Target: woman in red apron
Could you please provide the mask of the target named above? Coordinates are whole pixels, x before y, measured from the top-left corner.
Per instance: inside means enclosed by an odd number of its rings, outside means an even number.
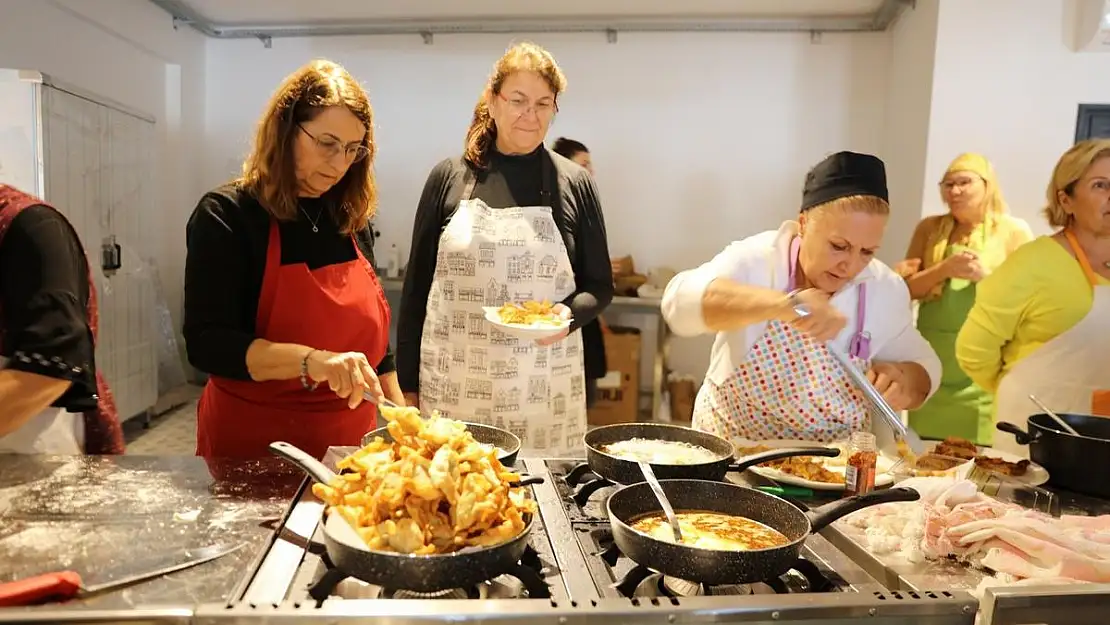
[[[376,407],[363,399],[365,392],[402,403],[388,343],[390,312],[382,287],[372,267],[372,237],[368,225],[377,201],[371,164],[374,150],[372,113],[366,93],[340,65],[318,60],[288,76],[269,103],[239,180],[204,195],[188,224],[184,332],[190,363],[210,375],[198,408],[197,454],[212,459],[268,456],[268,444],[283,439],[321,458],[329,446],[354,445],[376,425]],[[209,461],[216,471],[221,463]]]

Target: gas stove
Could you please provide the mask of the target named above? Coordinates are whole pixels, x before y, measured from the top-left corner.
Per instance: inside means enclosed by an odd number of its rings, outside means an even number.
[[[573,472],[580,460],[524,458],[517,462],[517,471],[546,480],[532,488],[539,510],[525,555],[511,570],[471,588],[448,588],[432,593],[411,592],[400,579],[394,588],[375,586],[347,576],[330,563],[322,547],[322,506],[306,483],[288,511],[270,546],[241,585],[236,597],[218,613],[206,614],[203,622],[285,622],[289,617],[304,616],[336,622],[363,617],[389,617],[393,620],[498,620],[499,624],[547,622],[566,625],[572,621],[593,622],[601,618],[640,623],[673,623],[711,612],[717,622],[837,623],[869,615],[871,623],[973,624],[977,602],[965,592],[891,593],[819,535],[809,537],[799,559],[787,574],[755,584],[710,586],[664,576],[629,559],[615,546],[604,511],[604,499],[616,486],[607,484],[582,497],[583,468]],[[331,462],[352,450],[337,448],[328,453]]]

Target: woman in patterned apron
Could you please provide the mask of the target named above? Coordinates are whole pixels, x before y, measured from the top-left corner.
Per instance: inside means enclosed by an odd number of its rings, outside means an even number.
[[[579,449],[586,425],[583,355],[580,328],[594,319],[611,302],[613,286],[603,218],[594,184],[587,170],[546,149],[543,142],[567,82],[549,52],[533,44],[523,43],[510,48],[496,64],[475,110],[463,157],[442,161],[430,173],[417,209],[398,326],[397,359],[399,382],[409,404],[450,417],[502,426],[521,437],[526,452],[559,455]],[[482,307],[529,300],[557,302],[556,309],[573,319],[567,334],[539,343],[509,337],[485,321]]]
[[[870,155],[842,151],[827,158],[810,171],[805,182],[799,220],[734,243],[704,265],[681,273],[668,284],[663,300],[663,314],[674,332],[681,336],[716,333],[709,370],[695,402],[693,426],[737,442],[776,439],[829,442],[846,439],[851,432],[870,427],[866,403],[828,349],[847,351],[897,411],[917,407],[937,388],[941,370],[936,354],[914,327],[908,291],[901,277],[876,258],[890,212],[883,161]]]
[[[1059,159],[1048,186],[1046,215],[1049,225],[1058,229],[1055,234],[1039,238],[1019,248],[998,269],[980,283],[976,300],[956,341],[956,355],[962,368],[981,387],[995,392],[995,420],[1014,423],[1025,429],[1027,416],[1043,412],[1028,399],[1032,393],[1054,412],[1110,416],[1110,367],[1106,367],[1110,346],[1110,139],[1080,141]],[[1011,435],[995,434],[994,447],[1026,457],[1029,446],[1019,445]]]

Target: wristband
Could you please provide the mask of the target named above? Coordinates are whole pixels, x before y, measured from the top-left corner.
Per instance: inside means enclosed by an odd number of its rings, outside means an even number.
[[[301,365],[300,380],[303,388],[311,391],[315,390],[318,385],[318,383],[311,381],[308,374],[308,360],[310,356],[318,350],[312,349],[303,357]]]

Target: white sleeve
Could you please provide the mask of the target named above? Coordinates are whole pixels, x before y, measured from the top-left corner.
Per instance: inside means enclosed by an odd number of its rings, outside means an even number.
[[[747,264],[754,255],[750,245],[745,245],[744,240],[731,244],[709,261],[696,268],[678,273],[667,285],[662,300],[662,313],[665,320],[676,335],[688,337],[715,332],[705,325],[703,311],[703,298],[710,283],[719,278],[727,278],[741,283],[745,282]]]
[[[930,378],[929,398],[934,394],[940,385],[942,370],[942,364],[934,349],[915,327],[913,319],[913,312],[908,289],[900,278],[896,283],[887,286],[891,289],[884,298],[882,309],[892,316],[901,315],[904,319],[894,331],[892,337],[882,345],[873,356],[873,360],[885,362],[913,362],[923,366]]]

